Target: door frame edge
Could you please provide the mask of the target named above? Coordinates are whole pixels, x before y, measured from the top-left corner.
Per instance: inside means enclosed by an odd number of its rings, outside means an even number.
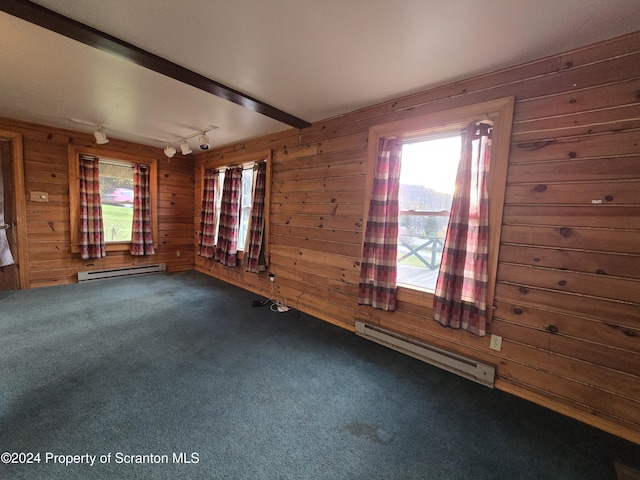
[[[28,263],[27,240],[27,225],[26,203],[24,175],[23,138],[22,134],[14,131],[0,130],[0,138],[9,142],[11,151],[11,167],[14,185],[16,224],[17,231],[18,257],[18,271],[19,289],[24,290],[30,288],[30,281]]]

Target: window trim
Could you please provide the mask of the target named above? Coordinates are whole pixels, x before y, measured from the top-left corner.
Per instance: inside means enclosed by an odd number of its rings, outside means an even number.
[[[369,130],[368,143],[368,167],[365,188],[364,220],[368,218],[379,140],[383,138],[396,138],[400,141],[412,140],[467,126],[471,122],[489,118],[494,122],[492,134],[492,160],[489,179],[490,202],[489,225],[489,249],[487,299],[487,322],[491,321],[493,313],[497,271],[508,163],[515,97],[505,97],[500,99],[443,110],[390,122],[371,126]],[[420,305],[431,308],[434,293],[427,290],[403,284],[398,286],[398,301],[408,298],[414,303],[418,297]],[[364,247],[365,228],[362,230],[362,246]]]
[[[152,217],[152,233],[154,248],[158,249],[158,162],[156,158],[141,155],[131,154],[100,148],[76,146],[70,145],[68,149],[69,187],[70,229],[70,248],[72,253],[80,253],[80,236],[79,227],[80,204],[79,165],[80,155],[91,155],[99,158],[103,157],[131,164],[138,163],[149,165],[150,171],[150,186]],[[129,251],[131,241],[106,243],[106,252],[112,252]]]
[[[227,168],[252,166],[257,163],[266,160],[265,201],[263,243],[263,254],[265,261],[265,267],[268,267],[270,263],[270,219],[271,195],[272,153],[271,148],[250,153],[246,152],[238,153],[220,154],[207,159],[200,164],[198,173],[199,195],[199,201],[198,210],[201,216],[202,206],[202,194],[204,187],[204,174],[207,169],[223,170]],[[201,233],[199,224],[198,222],[196,236],[196,257],[197,255],[197,242],[199,242]],[[242,261],[246,244],[242,248],[238,248],[238,259]]]

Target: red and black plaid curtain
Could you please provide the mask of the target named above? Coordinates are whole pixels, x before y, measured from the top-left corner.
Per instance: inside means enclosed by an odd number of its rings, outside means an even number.
[[[221,203],[217,244],[214,259],[223,265],[232,267],[236,266],[237,262],[238,240],[240,221],[241,196],[242,192],[242,167],[226,168]]]
[[[246,271],[255,273],[258,272],[258,266],[263,244],[266,185],[266,162],[262,161],[254,166],[255,175],[251,213],[249,228],[249,236],[247,246],[245,253],[246,265]]]
[[[97,157],[86,155],[80,155],[79,175],[80,189],[80,213],[79,217],[80,221],[80,231],[79,248],[82,259],[101,258],[106,256],[106,249],[104,237],[100,192],[99,175],[99,161]]]
[[[456,186],[442,259],[434,296],[433,311],[434,319],[445,326],[463,329],[481,336],[485,335],[486,323],[486,306],[489,220],[488,176],[491,150],[491,126],[484,124],[472,124],[462,134],[462,151],[456,181]]]
[[[138,256],[151,255],[155,254],[152,231],[152,214],[150,188],[150,167],[145,164],[133,164],[134,197],[132,229],[130,248],[131,255]]]
[[[359,305],[370,305],[375,308],[390,311],[394,311],[397,293],[397,266],[398,217],[399,211],[398,197],[401,159],[401,147],[394,139],[380,139],[373,188],[365,234],[359,284]]]
[[[216,212],[216,190],[219,176],[219,172],[214,169],[206,169],[204,176],[204,180],[200,228],[201,232],[198,255],[207,258],[214,258],[215,252],[215,238],[217,217]]]

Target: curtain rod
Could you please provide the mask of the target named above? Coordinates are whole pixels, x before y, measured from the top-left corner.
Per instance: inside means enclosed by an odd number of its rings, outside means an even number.
[[[219,167],[204,168],[206,169],[204,170],[208,170],[212,169],[215,170],[219,172],[224,171],[229,168],[237,168],[239,167],[245,170],[253,169],[255,166],[262,162],[266,162],[266,159],[264,159],[257,161],[252,161],[254,162],[250,164],[238,165],[226,165]]]
[[[493,120],[485,119],[469,123],[459,131],[456,126],[452,129],[438,132],[431,134],[427,133],[413,137],[404,139],[399,139],[396,144],[401,145],[419,143],[434,140],[439,140],[441,139],[458,137],[467,130],[467,127],[473,123],[477,126],[486,125],[492,128],[493,126]]]

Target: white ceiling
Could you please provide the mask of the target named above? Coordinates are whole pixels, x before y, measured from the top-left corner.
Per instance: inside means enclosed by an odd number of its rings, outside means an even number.
[[[633,0],[357,0],[184,0],[177,2],[150,0],[40,0],[36,3],[116,37],[311,123],[407,94],[604,40],[640,29],[640,2]],[[0,116],[88,132],[94,128],[73,122],[71,118],[105,126],[107,136],[159,147],[188,135],[211,124],[220,127],[209,134],[212,147],[238,142],[288,128],[285,124],[121,59],[0,11]]]

